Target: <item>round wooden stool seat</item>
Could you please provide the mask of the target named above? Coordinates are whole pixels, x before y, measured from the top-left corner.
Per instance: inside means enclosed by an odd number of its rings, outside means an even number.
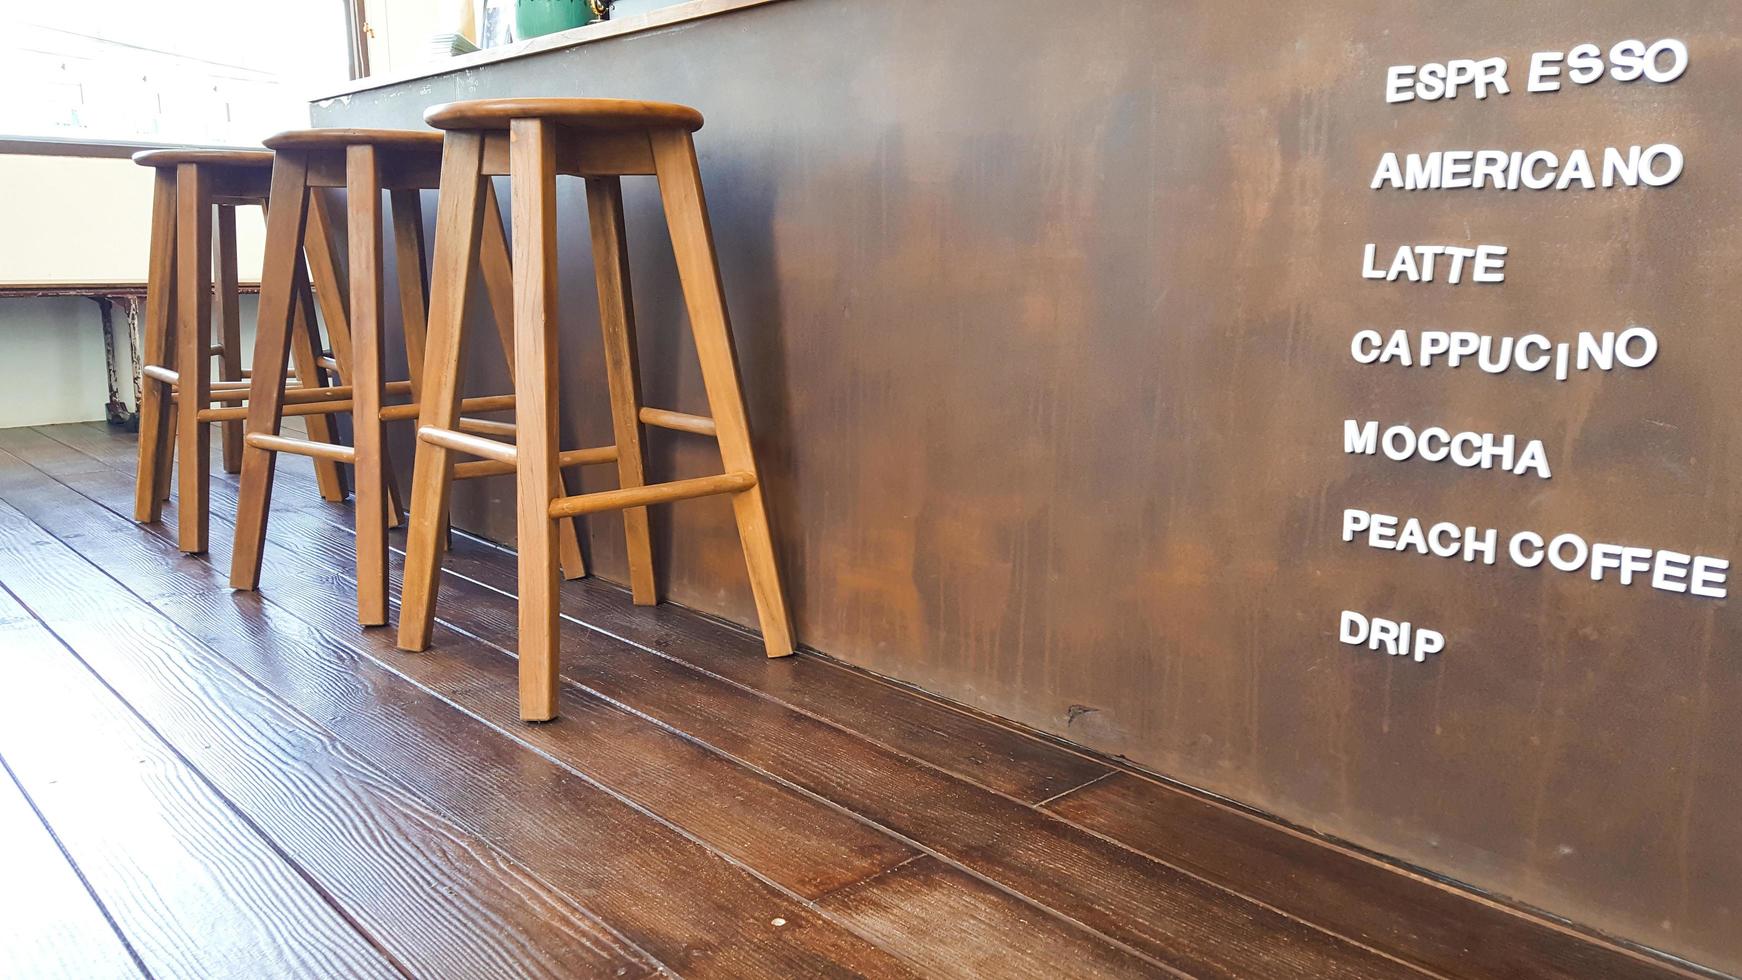
[[[273,160],[273,153],[266,150],[157,149],[137,152],[130,158],[138,165],[155,168],[175,167],[184,164],[194,164],[269,168]]]
[[[265,139],[263,144],[273,150],[320,150],[341,149],[355,145],[370,145],[384,150],[407,151],[424,151],[439,154],[443,141],[442,133],[432,130],[392,130],[353,128],[319,128],[283,131]]]
[[[541,119],[565,128],[598,131],[609,131],[679,127],[692,132],[701,128],[704,119],[698,110],[678,104],[636,100],[593,98],[505,98],[461,101],[436,105],[426,110],[424,117],[426,124],[442,130],[506,130],[514,119]]]

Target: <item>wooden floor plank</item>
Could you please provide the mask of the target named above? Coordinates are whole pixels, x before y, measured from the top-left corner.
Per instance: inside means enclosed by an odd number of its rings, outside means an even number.
[[[819,659],[810,662],[850,680],[828,679],[790,669],[799,658],[770,662],[758,657],[755,638],[674,608],[629,609],[626,598],[610,585],[576,583],[565,588],[565,613],[601,630],[731,681],[802,714],[829,721],[889,748],[1001,793],[1036,802],[1059,796],[1048,808],[1068,820],[1202,878],[1234,888],[1319,926],[1431,971],[1454,975],[1636,976],[1677,974],[1669,965],[1586,937],[1526,914],[1488,903],[1287,831],[1240,811],[1087,758]],[[963,873],[928,856],[901,864],[899,870],[835,890],[821,904],[851,926],[926,968],[928,919],[906,916],[913,907],[957,908],[968,922],[977,901],[1016,900],[979,880],[941,892],[904,896],[909,887],[933,888],[932,880]],[[489,585],[512,587],[512,557],[461,537],[449,567]],[[94,426],[46,433],[112,465],[131,463],[132,442]],[[349,514],[318,501],[310,472],[286,496],[286,507],[338,527]],[[469,611],[468,623],[499,645],[512,612],[486,603]],[[63,468],[74,479],[92,480],[89,460],[52,452],[44,465]],[[1011,910],[981,930],[991,936],[1009,925]],[[885,697],[914,702],[919,706],[890,712]],[[1092,762],[1096,768],[1071,770],[1071,758]],[[1049,750],[1027,759],[1025,744]],[[954,753],[950,744],[972,745],[972,752]],[[576,704],[595,703],[583,694]]]
[[[570,628],[562,633],[564,678],[703,741],[723,753],[823,797],[1094,930],[1184,971],[1299,977],[1403,975],[1409,971],[1373,953],[968,782],[674,662],[652,656],[597,633]],[[489,628],[480,623],[479,637],[501,643],[506,637],[484,635]],[[483,608],[486,599],[469,597],[468,608]]]
[[[820,905],[861,933],[908,959],[927,976],[997,977],[1006,980],[1053,980],[1062,976],[1109,978],[1153,977],[1163,972],[1155,965],[1100,942],[962,870],[928,855],[903,864],[883,875],[847,887],[823,899]]]
[[[75,437],[91,431],[79,423],[48,427],[12,427],[0,428],[0,448],[26,447],[33,451],[41,466],[58,474],[73,474],[96,471],[111,463],[106,454],[90,454],[52,437],[55,432]]]
[[[18,603],[3,587],[3,579],[0,579],[0,630],[12,627],[39,626],[38,622],[25,607]]]
[[[685,977],[800,976],[846,970],[862,976],[900,976],[907,971],[795,897],[771,887],[711,851],[609,795],[602,787],[447,704],[256,595],[178,600],[164,610],[251,668],[280,675],[275,680],[304,710],[329,712],[335,733],[448,812],[463,816],[469,828],[535,868],[542,878],[576,896],[649,953]],[[518,725],[513,677],[484,691],[461,689],[465,702],[495,701],[507,709],[497,720],[504,726]],[[694,774],[678,769],[665,773],[675,786],[694,785]],[[735,814],[740,828],[756,829],[747,812]],[[780,840],[768,836],[761,848],[779,848]]]
[[[536,867],[541,878],[573,894],[670,967],[688,976],[908,975],[901,963],[806,907],[599,789],[366,657],[252,594],[212,592],[166,603],[161,610],[299,708],[325,722],[345,743],[492,842]],[[71,501],[0,466],[0,495],[31,494],[41,498],[38,519],[86,528],[81,544],[105,537],[157,544],[168,575],[196,562],[176,560],[168,540],[142,537],[113,513],[108,535],[90,522],[95,503]],[[499,723],[520,730],[511,662],[491,651],[502,666],[488,691],[467,691],[481,682],[476,674],[444,676],[450,695],[499,704]],[[695,786],[694,774],[678,769],[664,773],[667,792]],[[388,632],[365,632],[406,662],[425,662],[432,658],[394,650]],[[322,602],[353,630],[345,604],[328,593]],[[870,874],[912,855],[911,849],[896,844],[895,860],[879,857]],[[741,833],[758,828],[751,809],[734,814]],[[782,841],[769,836],[760,844],[764,851],[781,849]],[[876,838],[864,825],[849,821],[856,834]]]
[[[500,720],[553,757],[585,767],[664,814],[676,814],[675,820],[708,841],[726,834],[772,830],[765,817],[782,813],[731,782],[732,793],[720,794],[696,773],[717,772],[721,765],[744,772],[721,757],[571,687],[565,689],[564,720],[554,725],[526,726],[517,724],[512,663],[504,654],[461,634],[443,635],[427,654],[397,652],[384,632],[367,630],[347,641],[387,665],[438,687],[459,703]],[[1059,975],[1072,972],[1084,961],[1123,965],[1115,974],[1154,973],[1159,967],[958,871],[931,878],[932,904],[977,909],[977,926],[989,935],[1027,933],[1030,940],[1011,965]],[[263,591],[272,604],[285,604],[337,631],[355,632],[343,614],[348,607],[309,582],[319,577],[289,566],[321,554],[333,569],[345,553],[304,547],[277,557],[286,579]],[[855,915],[869,935],[936,974],[939,965],[935,952],[924,956],[931,924]],[[791,842],[776,832],[745,858],[765,870],[770,856],[791,849]],[[302,517],[291,513],[277,526],[300,542],[318,541],[319,533],[299,525]],[[868,827],[812,802],[811,818],[832,826],[844,821],[866,833]],[[194,623],[201,613],[184,602],[170,608],[178,622]],[[213,624],[209,643],[239,632],[233,624]],[[707,820],[698,819],[694,802],[683,798],[687,793],[706,798]],[[943,975],[969,975],[976,961],[968,957]],[[110,490],[86,476],[77,483],[99,497]],[[905,846],[897,860],[879,856],[885,868],[913,855]],[[221,501],[213,510],[214,520],[222,522],[229,506]],[[511,609],[499,609],[506,628],[512,626]],[[655,766],[622,763],[652,756]],[[214,549],[222,549],[223,531],[213,534]],[[1052,923],[1050,930],[1032,926],[1040,919]],[[673,767],[675,745],[685,750]],[[904,943],[899,929],[914,930]],[[631,734],[626,746],[611,744]],[[461,589],[474,590],[479,587],[461,582]],[[284,622],[280,633],[295,628]]]
[[[1107,774],[1110,767],[1092,758],[819,657],[766,658],[758,637],[666,604],[650,608],[633,606],[625,589],[588,578],[563,588],[563,613],[587,625],[695,665],[970,780],[1028,802],[1042,801]],[[446,570],[477,577],[489,574],[489,561],[514,560],[498,550],[456,535],[456,547],[445,563]],[[132,459],[131,444],[83,426],[60,426],[38,430],[101,454],[119,443]],[[295,507],[324,505],[314,488],[312,467],[292,478]],[[328,506],[322,513],[348,527],[349,514]]]
[[[456,730],[455,708],[409,692],[407,681],[258,597],[185,600],[165,608],[181,621],[266,671],[289,655],[301,659],[288,683],[300,685],[300,701],[318,710],[326,687],[356,687],[337,731],[449,811],[466,814],[473,829],[535,866],[552,883],[570,890],[638,943],[685,976],[804,975],[844,966],[865,976],[901,973],[805,908],[803,901],[776,890],[605,792],[601,786],[539,753],[525,751],[499,730],[480,735],[475,724]],[[454,705],[478,711],[505,730],[518,725],[514,678],[507,670],[480,686],[479,675],[454,670],[445,675]],[[756,820],[753,807],[721,813],[730,833],[748,842],[762,832],[759,844],[744,847],[765,863],[785,842]],[[679,766],[662,772],[672,790],[699,787],[707,777]],[[309,663],[323,669],[319,679],[310,676]],[[395,650],[402,662],[419,659]],[[711,787],[700,794],[720,798]]]
[[[0,633],[7,681],[0,685],[0,755],[152,976],[200,978],[217,976],[394,977],[400,974],[318,892],[83,666],[56,638],[40,627],[19,625]],[[50,953],[72,975],[126,975],[132,959],[115,955],[115,933],[64,937]],[[3,890],[30,889],[5,903],[60,913],[63,907],[36,891],[50,882],[28,875],[28,866],[7,863]],[[0,518],[0,532],[10,544],[21,536],[16,524]],[[28,945],[0,944],[0,962],[28,950]],[[68,908],[61,928],[77,928],[79,908]],[[16,583],[18,565],[5,561],[6,581]],[[8,915],[3,931],[29,921]],[[51,841],[38,858],[60,857]],[[7,969],[5,976],[32,976],[34,971]]]
[[[1049,809],[1147,854],[1233,888],[1318,925],[1431,970],[1460,973],[1459,965],[1481,960],[1499,974],[1527,968],[1553,976],[1659,976],[1680,974],[1663,962],[1469,896],[1264,824],[1261,834],[1229,823],[1257,819],[1134,774],[1099,766],[1074,772],[1039,753],[1023,753],[1019,744],[1044,745],[1018,733],[987,739],[986,722],[816,659],[806,666],[830,669],[803,672],[801,657],[772,661],[754,656],[761,648],[753,636],[673,607],[634,609],[616,586],[587,580],[569,585],[564,592],[564,613],[596,629],[645,646],[852,729],[978,782],[1026,799],[1084,776],[1083,789],[1058,791],[1063,805]],[[459,536],[448,569],[499,585],[512,559],[495,547]],[[1139,789],[1142,803],[1117,807],[1102,820],[1092,819],[1093,801],[1122,796]],[[973,749],[965,754],[931,751],[932,738]],[[889,710],[890,701],[920,701],[919,709]],[[1023,772],[1038,756],[1039,774],[1030,781]],[[306,498],[320,506],[310,475]],[[978,768],[982,759],[996,762],[990,773]]]
[[[6,870],[0,882],[0,976],[79,979],[143,977],[141,967],[8,771],[0,767],[0,867]],[[0,650],[14,650],[16,645],[48,639],[47,635],[5,591],[0,589]]]
[[[347,642],[408,677],[443,690],[456,704],[509,732],[520,741],[582,773],[631,804],[645,809],[801,898],[812,898],[891,867],[917,853],[909,845],[836,809],[723,758],[620,707],[578,691],[565,692],[562,702],[563,724],[520,729],[513,660],[467,636],[439,625],[435,636],[445,644],[439,652],[410,655],[393,647],[390,635],[354,637]],[[310,605],[330,606],[330,597],[302,584],[274,590],[270,601],[306,619],[328,620],[328,614],[311,612]],[[344,624],[327,621],[320,624],[337,635]]]
[[[138,452],[137,435],[100,421],[0,428],[0,449],[24,448],[31,452],[37,465],[49,471],[66,474],[91,471],[93,462],[111,467],[124,467],[131,472],[136,470]],[[303,487],[315,488],[313,458],[295,454],[283,454],[275,472],[300,497]],[[300,418],[292,417],[283,421],[283,435],[307,437]],[[225,472],[220,468],[213,478],[221,475],[234,485],[240,476]],[[45,443],[44,439],[61,444],[58,449]],[[213,459],[221,459],[220,453],[215,451]]]
[[[1389,950],[1425,968],[1450,975],[1643,978],[1678,975],[1659,962],[1587,939],[1498,906],[1473,900],[1440,886],[1277,828],[1241,812],[1128,773],[1122,773],[1053,801],[1048,809],[1132,847],[1217,879],[1246,881],[1249,893],[1278,905],[1297,909],[1324,925]]]
[[[1369,976],[1414,974],[1399,962],[1215,886],[973,784],[677,662],[657,657],[597,632],[567,628],[561,636],[567,680],[641,712],[732,757],[852,811],[1053,910],[1158,961],[1191,972],[1284,976]],[[458,581],[444,584],[450,616],[465,614],[462,629],[505,650],[513,648],[514,603],[507,596]],[[511,571],[492,584],[512,586]]]
[[[7,875],[0,887],[0,976],[78,980],[145,976],[120,938],[12,779],[0,772],[0,865]],[[0,631],[0,643],[6,642],[6,634]]]
[[[772,659],[762,656],[761,638],[674,606],[635,607],[624,589],[597,579],[581,579],[563,588],[561,610],[570,620],[713,673],[783,704],[1023,802],[1038,802],[1106,775],[1111,769],[1101,762],[814,655]],[[490,576],[503,552],[461,536],[445,561],[448,571],[480,578]]]
[[[915,855],[914,849],[840,811],[746,769],[621,708],[576,692],[570,712],[572,723],[558,726],[506,726],[529,744],[566,762],[802,897],[813,897],[882,871]],[[332,590],[349,588],[353,558],[344,543],[333,541],[329,530],[292,511],[277,515],[273,529],[301,543],[293,550],[271,540],[260,593],[281,607],[491,720],[502,723],[499,686],[514,679],[514,663],[498,649],[440,626],[442,643],[429,653],[411,655],[395,649],[389,631],[356,631]],[[114,568],[141,567],[123,581],[139,592],[173,597],[210,580],[211,569],[191,563],[191,584],[161,574],[161,558],[128,537],[118,544],[93,533],[88,546],[103,555],[116,551]],[[219,568],[228,560],[228,522],[234,498],[215,482],[211,562]],[[127,479],[118,474],[86,476],[76,485],[101,502]],[[394,563],[392,584],[396,594],[399,566]],[[746,811],[758,814],[756,821],[745,821]]]
[[[289,709],[114,584],[97,569],[7,505],[0,505],[0,564],[31,568],[31,576],[8,580],[9,589],[171,745],[379,944],[417,973],[445,975],[629,976],[648,973],[653,967],[570,900],[485,843],[436,814],[386,774],[368,765],[311,720]]]

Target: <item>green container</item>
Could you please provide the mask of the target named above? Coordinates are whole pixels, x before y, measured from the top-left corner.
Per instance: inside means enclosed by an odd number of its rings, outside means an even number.
[[[585,25],[596,19],[590,0],[515,0],[514,17],[516,40],[522,40],[549,34]]]

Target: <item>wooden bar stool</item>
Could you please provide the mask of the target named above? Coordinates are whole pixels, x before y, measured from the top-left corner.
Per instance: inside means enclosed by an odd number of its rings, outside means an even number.
[[[359,623],[367,626],[387,623],[387,530],[399,521],[398,495],[381,426],[386,421],[415,419],[424,352],[427,279],[420,191],[438,188],[444,137],[433,131],[316,129],[284,132],[264,141],[275,153],[260,302],[260,320],[250,392],[231,579],[234,589],[255,590],[260,579],[277,453],[289,452],[313,457],[318,464],[354,463]],[[299,351],[311,341],[289,314],[308,287],[296,255],[304,248],[336,351],[341,385],[319,394],[285,387],[286,350]],[[410,379],[384,381],[382,191],[392,203],[397,286]],[[507,355],[511,345],[513,287],[503,227],[491,197],[480,256],[481,272]],[[284,415],[306,414],[312,419],[347,411],[353,423],[353,447],[280,436]],[[347,190],[347,222],[342,232],[349,258],[350,290],[348,306],[341,292],[319,287],[320,279],[337,277],[332,265],[334,223],[324,196],[331,187]],[[578,538],[571,520],[562,541],[564,568],[574,575],[584,574]],[[465,399],[465,411],[486,413],[513,409],[513,394]],[[467,417],[461,428],[513,435],[513,424]],[[388,397],[408,396],[411,401],[387,404]]]
[[[135,154],[132,160],[155,171],[141,378],[139,452],[135,508],[136,521],[156,524],[169,494],[172,461],[179,450],[181,458],[178,545],[183,552],[205,552],[209,525],[210,424],[224,426],[223,459],[227,472],[240,469],[244,407],[225,403],[242,401],[247,393],[246,371],[242,370],[235,209],[241,206],[266,206],[272,153],[265,151],[154,150]],[[217,298],[221,321],[221,344],[211,344],[214,214],[216,219]],[[342,500],[343,486],[337,466],[325,465],[318,472],[323,495]],[[299,365],[299,376],[306,384],[319,385],[321,373],[312,362]],[[331,432],[323,423],[311,429],[313,437],[331,441]],[[211,358],[220,358],[218,381],[212,381]]]
[[[439,543],[455,470],[480,466],[515,473],[519,548],[519,691],[522,718],[536,722],[556,717],[558,665],[557,524],[563,518],[610,510],[623,511],[634,602],[656,603],[646,505],[717,494],[731,495],[768,656],[789,655],[794,649],[753,453],[692,137],[703,121],[695,109],[671,104],[605,99],[500,99],[452,103],[428,109],[425,121],[446,132],[435,250],[436,267],[397,643],[403,650],[424,650],[430,641],[439,574]],[[640,406],[620,180],[625,175],[656,175],[713,417],[708,418]],[[460,427],[461,317],[467,294],[466,264],[480,242],[481,189],[497,174],[510,179],[514,250],[514,346],[518,444],[509,445],[467,433]],[[560,174],[585,177],[614,431],[612,445],[559,453],[555,372],[557,287],[555,178]],[[722,453],[723,474],[644,486],[641,423],[714,437]],[[551,492],[561,468],[615,461],[620,489],[574,496]],[[483,462],[454,465],[454,452],[481,457]]]

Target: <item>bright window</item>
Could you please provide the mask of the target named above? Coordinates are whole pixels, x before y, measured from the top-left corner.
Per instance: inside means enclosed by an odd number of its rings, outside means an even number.
[[[345,0],[69,0],[14,0],[0,16],[0,92],[0,137],[56,138],[73,140],[249,145],[274,132],[308,125],[308,96],[349,78]]]

